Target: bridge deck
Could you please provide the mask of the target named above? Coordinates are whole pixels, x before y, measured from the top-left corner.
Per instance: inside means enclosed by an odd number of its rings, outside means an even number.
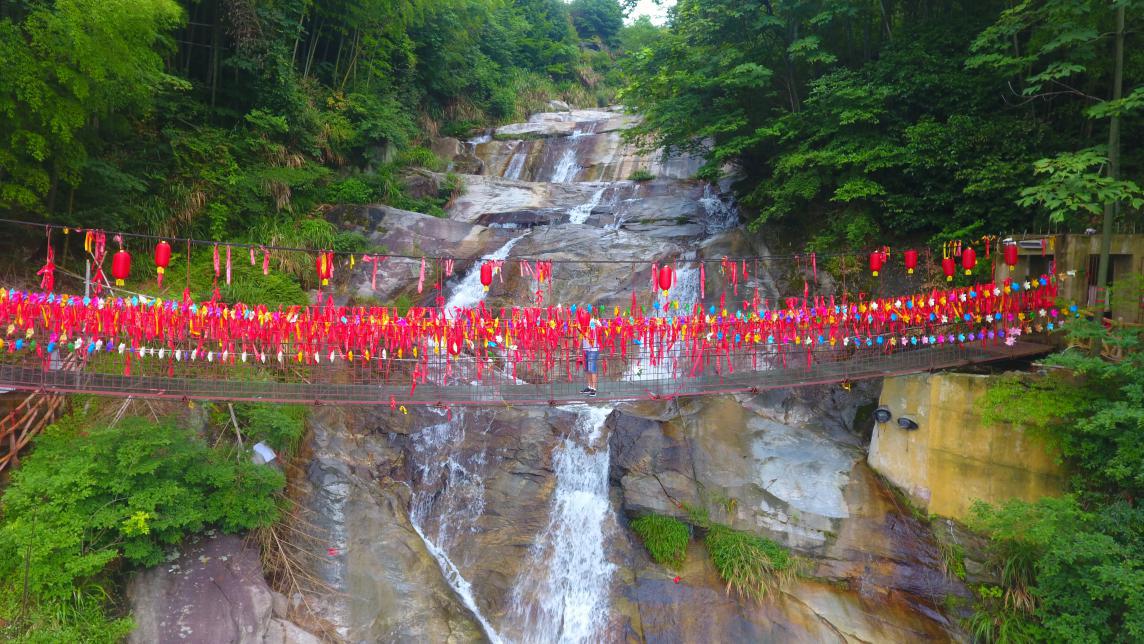
[[[454,377],[448,384],[426,383],[411,387],[408,379],[395,378],[380,382],[364,381],[332,366],[310,374],[309,383],[298,377],[243,379],[203,374],[199,377],[174,377],[146,374],[99,373],[94,370],[55,370],[19,363],[0,365],[0,387],[56,393],[80,393],[121,397],[260,402],[372,405],[465,405],[488,406],[553,404],[583,400],[581,374],[551,382],[525,383],[502,373],[486,371],[480,381],[467,384]],[[1044,354],[1051,350],[1047,345],[1021,341],[1012,346],[997,344],[949,345],[889,353],[871,352],[839,359],[837,355],[813,359],[810,367],[796,352],[789,357],[793,365],[762,364],[749,369],[738,365],[735,373],[715,373],[708,365],[697,378],[665,372],[650,372],[651,378],[602,376],[597,401],[616,401],[754,391],[850,381],[943,369]]]

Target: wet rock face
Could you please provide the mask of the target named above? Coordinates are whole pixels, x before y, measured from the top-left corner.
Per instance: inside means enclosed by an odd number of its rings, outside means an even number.
[[[318,644],[320,639],[285,620],[281,610],[276,616],[273,610],[273,596],[263,576],[257,546],[247,546],[239,536],[219,535],[194,540],[184,545],[181,553],[166,564],[138,574],[129,585],[128,594],[136,627],[128,639],[131,643],[147,644],[232,642],[246,644]]]
[[[324,408],[311,416],[313,454],[298,500],[306,510],[307,528],[328,550],[317,559],[305,558],[309,571],[335,592],[314,589],[307,595],[308,605],[319,618],[333,625],[338,635],[348,642],[401,641],[477,641],[481,630],[444,580],[440,568],[409,521],[409,487],[390,476],[405,477],[404,451],[398,446],[404,433],[380,434],[363,432],[361,418]]]
[[[710,398],[656,407],[648,404],[622,408],[610,420],[613,456],[611,479],[619,488],[624,515],[633,517],[652,512],[686,518],[688,506],[706,509],[712,520],[778,541],[806,557],[815,578],[828,580],[851,590],[800,582],[762,612],[744,611],[740,603],[717,598],[697,589],[678,590],[658,580],[666,573],[652,564],[637,573],[636,600],[648,642],[658,633],[671,642],[681,632],[706,640],[712,637],[820,641],[867,632],[882,634],[870,641],[897,641],[908,632],[947,639],[955,629],[937,609],[948,595],[968,597],[966,586],[942,572],[942,561],[930,531],[901,508],[864,462],[864,454],[838,425],[839,417],[852,419],[859,401],[824,403],[823,391],[814,405],[793,394],[777,392],[750,398]],[[719,581],[688,557],[693,575],[716,587]],[[835,416],[809,417],[809,410],[824,405],[836,407]],[[896,623],[874,617],[885,609],[895,615]]]
[[[557,112],[534,114],[527,123],[511,124],[496,129],[490,138],[472,143],[472,153],[484,162],[484,174],[530,181],[553,181],[559,183],[575,181],[615,181],[628,179],[638,172],[661,178],[691,179],[703,162],[699,159],[687,156],[666,159],[660,153],[642,153],[635,144],[624,139],[623,132],[640,122],[640,117],[611,111],[593,110],[573,110],[569,112]]]
[[[760,601],[746,600],[726,591],[702,543],[691,543],[685,563],[679,571],[666,571],[652,565],[641,569],[625,593],[638,607],[636,623],[643,641],[650,643],[672,642],[881,642],[946,641],[951,637],[937,622],[917,618],[910,607],[891,598],[868,597],[820,582],[798,580]]]

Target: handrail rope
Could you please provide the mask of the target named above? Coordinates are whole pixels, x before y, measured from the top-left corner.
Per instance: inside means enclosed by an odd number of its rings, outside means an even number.
[[[271,245],[241,242],[228,242],[173,236],[163,236],[144,233],[116,232],[120,237],[150,240],[165,240],[201,246],[227,245],[236,248],[272,250],[276,251],[310,253],[327,252],[340,257],[360,256],[363,252],[332,251],[321,249]],[[680,260],[693,263],[718,264],[724,261],[767,260],[789,260],[803,258],[812,254],[818,258],[847,257],[856,253],[861,254],[866,251],[855,251],[844,253],[809,253],[805,252],[776,255],[726,256]],[[578,259],[545,259],[541,256],[514,256],[514,259],[534,261],[538,259],[554,264],[628,264],[632,260],[622,259],[592,258]],[[469,256],[387,253],[379,253],[389,258],[417,260],[439,260],[470,261],[475,262],[484,260],[485,256]],[[97,229],[54,223],[30,221],[0,218],[0,223],[47,229],[69,229],[80,231]]]

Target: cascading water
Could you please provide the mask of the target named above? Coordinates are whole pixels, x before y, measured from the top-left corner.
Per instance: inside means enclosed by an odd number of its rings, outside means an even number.
[[[529,233],[525,233],[509,240],[507,243],[492,253],[484,257],[471,268],[454,288],[451,295],[445,304],[446,317],[451,316],[456,308],[466,308],[474,306],[484,300],[487,294],[480,280],[480,264],[484,261],[498,261],[506,259],[514,246]]]
[[[609,204],[613,217],[613,222],[604,227],[611,230],[617,230],[624,224],[629,206],[635,199],[630,196],[633,194],[638,194],[639,188],[635,182],[625,180],[612,182],[613,189]]]
[[[707,184],[704,188],[703,196],[699,200],[707,215],[705,222],[705,229],[709,235],[730,230],[739,224],[739,213],[735,206],[724,201],[714,190],[711,184]]]
[[[595,207],[599,204],[604,194],[607,190],[607,185],[595,191],[589,201],[583,204],[577,206],[569,210],[569,223],[576,224],[583,224],[587,221]]]
[[[411,501],[410,518],[414,528],[438,563],[447,582],[474,615],[491,641],[500,642],[500,636],[478,607],[471,586],[449,554],[458,543],[458,538],[475,530],[476,522],[484,510],[484,485],[479,470],[485,463],[484,452],[469,457],[467,461],[459,448],[465,441],[466,414],[460,409],[452,411],[452,418],[423,429],[412,437],[413,453],[417,476]],[[456,309],[474,306],[485,299],[486,293],[480,281],[479,262],[456,285],[445,305],[447,316]],[[526,236],[527,232],[510,240],[480,261],[505,260],[514,246]]]
[[[508,165],[503,174],[504,178],[514,180],[519,180],[523,171],[526,162],[528,158],[529,145],[527,141],[520,141],[516,147]]]
[[[611,578],[617,566],[608,560],[605,544],[611,531],[617,529],[608,494],[609,448],[602,428],[612,408],[581,405],[560,408],[577,414],[572,433],[554,450],[553,459],[556,481],[549,522],[532,547],[529,563],[515,585],[506,627],[527,643],[577,643],[596,642],[603,639],[609,617]]]
[[[568,183],[574,180],[581,169],[577,162],[577,148],[574,142],[569,141],[566,146],[555,166],[552,173],[551,182],[556,183]]]
[[[675,265],[675,282],[666,299],[660,294],[658,300],[662,304],[656,315],[690,314],[695,304],[700,303],[700,272],[695,251],[688,251],[680,256],[679,260]],[[651,355],[647,347],[642,346],[634,355],[632,360],[626,368],[622,377],[625,381],[656,380],[668,377],[675,377],[680,370],[689,368],[686,359],[686,345],[681,341],[665,351],[657,365],[651,365]],[[664,373],[674,368],[678,370],[675,374]]]
[[[458,410],[451,419],[423,429],[412,437],[414,462],[417,473],[411,501],[410,520],[413,527],[437,562],[446,581],[481,625],[487,636],[494,644],[502,640],[477,606],[471,586],[449,555],[449,551],[465,533],[473,532],[478,519],[484,510],[484,484],[476,467],[483,464],[483,454],[472,459],[468,466],[460,462],[461,455],[455,447],[464,442],[464,415]]]
[[[473,562],[453,559],[474,551],[459,546],[475,532],[484,511],[484,455],[463,452],[467,430],[472,433],[476,412],[453,411],[453,417],[425,429],[413,438],[412,460],[416,474],[410,514],[415,528],[438,563],[445,579],[493,642],[595,642],[610,639],[611,591],[616,564],[610,561],[607,545],[619,529],[608,496],[609,453],[604,425],[611,408],[579,405],[560,409],[575,414],[573,429],[553,448],[552,459],[555,481],[547,523],[533,541],[528,561],[512,586],[505,615],[494,624],[480,610],[471,584],[462,574]],[[579,123],[571,135],[559,141],[517,141],[502,175],[508,179],[521,180],[533,152],[554,153],[557,157],[541,157],[551,176],[532,179],[554,183],[574,182],[582,172],[579,156],[599,122]],[[568,223],[584,225],[605,200],[615,216],[610,228],[621,226],[624,211],[642,190],[641,185],[627,180],[596,183],[588,200],[568,210]],[[676,285],[667,299],[688,312],[699,299],[699,271],[694,250],[679,256]],[[451,287],[445,311],[478,305],[486,297],[477,263]],[[738,221],[735,209],[707,186],[700,201],[707,214],[707,234],[729,229]],[[645,348],[622,377],[633,380],[663,377],[651,371]],[[482,260],[504,260],[524,235],[514,238]],[[683,370],[685,358],[680,344],[654,370],[670,369],[674,358]],[[659,308],[658,315],[670,315],[675,310]]]

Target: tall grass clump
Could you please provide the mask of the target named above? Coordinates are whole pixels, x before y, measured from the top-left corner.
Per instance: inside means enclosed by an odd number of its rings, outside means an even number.
[[[727,592],[734,590],[743,596],[752,599],[762,599],[790,581],[796,573],[795,561],[784,547],[770,540],[718,524],[711,524],[705,539],[705,543],[719,576],[727,583]]]
[[[638,518],[631,522],[631,528],[640,538],[651,557],[659,564],[674,568],[680,567],[686,556],[686,549],[690,539],[690,531],[687,525],[675,518],[654,514],[649,514]]]

